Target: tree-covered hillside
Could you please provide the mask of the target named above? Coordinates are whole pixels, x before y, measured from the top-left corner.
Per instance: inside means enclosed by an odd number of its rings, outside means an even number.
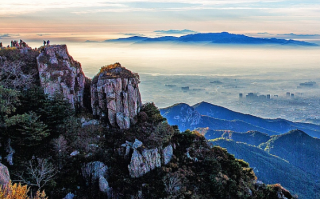
[[[293,193],[297,194],[299,198],[304,199],[308,198],[310,199],[317,198],[317,189],[320,189],[320,185],[315,183],[316,176],[305,172],[299,168],[291,164],[286,160],[271,154],[259,148],[242,142],[238,142],[222,138],[210,140],[210,143],[215,146],[219,146],[227,149],[229,153],[234,154],[236,158],[245,160],[245,161],[250,163],[250,167],[254,168],[255,173],[259,179],[267,183],[274,183],[278,182]]]

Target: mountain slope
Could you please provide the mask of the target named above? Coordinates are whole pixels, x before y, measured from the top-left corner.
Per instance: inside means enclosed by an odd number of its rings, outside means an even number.
[[[294,130],[285,134],[274,136],[267,142],[260,145],[260,147],[271,154],[273,154],[287,160],[293,165],[300,168],[305,171],[317,176],[320,177],[320,139],[314,138],[311,137],[304,132],[299,130]]]
[[[256,126],[250,124],[242,121],[237,121],[235,120],[231,121],[220,119],[215,118],[204,115],[202,115],[192,107],[183,103],[181,103],[164,109],[160,109],[161,115],[167,119],[169,124],[173,125],[177,125],[182,132],[188,129],[192,130],[196,128],[203,128],[208,127],[213,130],[230,130],[238,132],[246,132],[252,130],[259,131],[270,135],[274,135],[278,133],[273,131],[272,131]]]
[[[259,127],[278,132],[282,134],[295,129],[299,129],[307,133],[312,136],[316,137],[320,137],[320,126],[312,124],[292,122],[284,119],[266,119],[254,116],[233,111],[223,107],[215,105],[206,102],[202,102],[192,106],[196,110],[201,114],[220,119],[229,120],[240,120],[251,124]]]
[[[242,142],[246,143],[250,145],[258,146],[263,143],[267,142],[270,138],[271,137],[267,134],[256,131],[249,131],[245,133],[239,133],[231,131],[213,130],[210,129],[203,133],[206,139],[210,140],[211,139],[222,138],[229,139],[233,140],[237,142]]]
[[[204,33],[190,34],[179,37],[167,36],[152,38],[135,36],[127,38],[123,38],[108,40],[105,42],[136,42],[141,43],[162,42],[191,43],[197,43],[218,44],[229,44],[262,45],[268,44],[285,45],[311,46],[317,46],[317,44],[302,41],[271,38],[260,38],[250,37],[245,35],[239,34],[233,34],[226,32],[219,33]]]
[[[274,156],[256,147],[248,145],[244,143],[238,143],[234,141],[230,140],[222,139],[216,139],[211,141],[211,144],[214,145],[220,146],[227,149],[229,153],[234,154],[237,159],[242,159],[250,164],[250,167],[254,168],[255,173],[259,179],[265,182],[270,183],[279,182],[283,186],[291,191],[296,194],[298,194],[300,199],[311,199],[316,198],[315,193],[315,186],[314,182],[315,176],[306,173],[300,169],[294,166],[288,162],[276,156]],[[316,187],[319,189],[320,187]]]
[[[191,106],[182,103],[171,106],[160,110],[162,115],[168,119],[169,124],[178,125],[180,130],[193,129],[200,127],[208,127],[212,130],[230,130],[238,132],[257,131],[271,135],[275,135],[285,133],[291,130],[299,129],[314,137],[320,137],[320,126],[312,124],[304,123],[297,123],[282,119],[265,119],[247,114],[240,113],[227,109],[223,107],[214,105],[206,102],[201,102],[191,107]]]

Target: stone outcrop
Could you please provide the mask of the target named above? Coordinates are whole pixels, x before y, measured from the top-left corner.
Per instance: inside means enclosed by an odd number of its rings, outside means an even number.
[[[137,74],[135,74],[123,67],[118,63],[112,65],[106,66],[101,68],[99,73],[93,78],[91,86],[91,106],[93,111],[93,115],[98,116],[103,120],[104,120],[113,127],[118,127],[121,129],[126,129],[130,128],[130,124],[135,124],[137,119],[136,118],[141,106],[141,97],[138,85],[139,83],[139,78]]]
[[[173,155],[173,149],[172,145],[169,145],[162,150],[163,164],[165,165],[169,163]]]
[[[99,161],[94,161],[96,162],[92,162],[85,164],[82,168],[82,174],[85,179],[86,179],[87,183],[92,182],[96,182],[98,181],[99,186],[99,190],[104,193],[110,198],[110,197],[112,193],[112,188],[109,187],[109,184],[107,180],[108,176],[107,171],[108,173],[108,167],[103,163]]]
[[[62,199],[72,199],[76,196],[74,194],[70,192],[71,193],[69,193]]]
[[[75,107],[76,103],[79,103],[80,106],[83,106],[83,96],[85,84],[85,76],[81,68],[81,64],[73,59],[69,54],[66,45],[54,45],[45,47],[37,58],[37,62],[39,74],[40,82],[43,89],[45,93],[52,97],[57,92],[62,93],[65,98]]]
[[[98,179],[102,176],[105,177],[107,176],[107,172],[108,168],[105,164],[99,161],[97,161],[88,163],[83,167],[82,168],[82,174],[84,178],[88,181],[91,179],[93,181],[97,180]]]
[[[134,143],[132,144],[133,152],[130,163],[128,166],[129,173],[131,177],[136,178],[140,177],[152,170],[153,170],[158,167],[161,167],[161,157],[163,160],[163,164],[165,164],[169,163],[173,155],[173,149],[171,145],[169,145],[162,150],[157,148],[152,149],[148,149],[142,148],[143,144],[142,142],[136,139]],[[123,147],[127,147],[129,146],[128,141],[127,143],[123,145]],[[141,148],[142,149],[140,151],[139,148]]]
[[[0,185],[5,185],[9,183],[10,181],[10,177],[8,169],[6,166],[0,163]]]
[[[144,149],[141,154],[138,150],[134,150],[133,155],[132,153],[131,161],[128,167],[130,176],[136,178],[140,177],[145,174],[154,169],[161,166],[161,161],[160,159],[161,157],[159,153],[157,148],[155,149],[150,149],[148,150]]]

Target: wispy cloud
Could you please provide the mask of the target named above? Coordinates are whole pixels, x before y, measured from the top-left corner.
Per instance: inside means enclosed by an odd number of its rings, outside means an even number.
[[[48,33],[43,34],[39,33],[41,34],[36,34],[36,35],[41,36],[52,35],[50,34],[46,34]]]
[[[0,34],[0,38],[8,38],[20,36],[19,34],[11,34],[5,33],[7,34]]]
[[[146,36],[144,34],[134,33],[125,33],[122,35],[133,36]],[[121,33],[120,33],[118,34],[123,34]]]
[[[12,37],[8,34],[0,34],[0,38],[7,38]]]
[[[22,0],[13,0],[9,1],[1,2],[1,9],[0,16],[4,17],[8,17],[13,16],[29,13],[33,13],[43,11],[59,9],[78,8],[109,7],[119,8],[120,7],[125,7],[125,5],[117,3],[111,2],[102,2],[98,0],[89,0],[91,1],[83,0],[67,0],[69,1],[61,0],[51,0],[47,1],[39,0],[26,1]],[[63,10],[60,11],[63,12]]]
[[[155,33],[160,34],[191,34],[196,33],[198,32],[191,30],[185,29],[183,30],[158,30],[154,31]]]
[[[50,10],[58,10],[62,12],[67,12],[77,14],[84,14],[108,12],[141,12],[164,11],[178,11],[218,9],[231,10],[237,10],[242,9],[246,10],[253,9],[258,10],[279,9],[287,11],[293,8],[297,8],[301,10],[309,9],[316,9],[320,4],[313,0],[306,0],[303,2],[295,0],[268,0],[264,1],[258,0],[217,0],[213,1],[209,0],[202,0],[196,1],[192,0],[155,0],[151,1],[141,0],[118,0],[117,2],[109,0],[101,1],[103,0],[67,0],[69,1],[61,0],[48,0],[50,1],[36,0],[29,1],[21,0],[11,0],[9,1],[5,1],[1,3],[1,9],[0,16],[5,17]],[[69,9],[66,11],[60,10],[62,9]]]
[[[320,34],[298,34],[290,33],[288,34],[276,34],[279,36],[288,36],[303,37],[316,37],[320,36]]]

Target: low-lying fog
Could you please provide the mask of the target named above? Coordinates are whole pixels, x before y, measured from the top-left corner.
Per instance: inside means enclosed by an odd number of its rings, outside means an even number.
[[[208,102],[241,112],[269,118],[282,118],[297,121],[312,121],[309,119],[320,119],[320,47],[296,47],[274,46],[257,47],[239,46],[213,46],[179,45],[168,44],[164,45],[156,45],[146,44],[142,45],[132,44],[100,43],[68,43],[69,52],[77,61],[81,62],[85,74],[89,77],[93,77],[99,70],[101,66],[119,62],[125,67],[139,74],[141,80],[140,87],[143,103],[152,101],[161,108],[182,102],[192,105],[202,101]],[[250,100],[246,99],[247,93],[254,93],[258,95],[265,95],[265,97],[254,97]],[[299,85],[306,82],[316,82],[316,84],[305,84]],[[243,98],[239,100],[239,93],[243,93]],[[271,99],[266,99],[269,93]],[[291,96],[286,96],[289,91]]]

